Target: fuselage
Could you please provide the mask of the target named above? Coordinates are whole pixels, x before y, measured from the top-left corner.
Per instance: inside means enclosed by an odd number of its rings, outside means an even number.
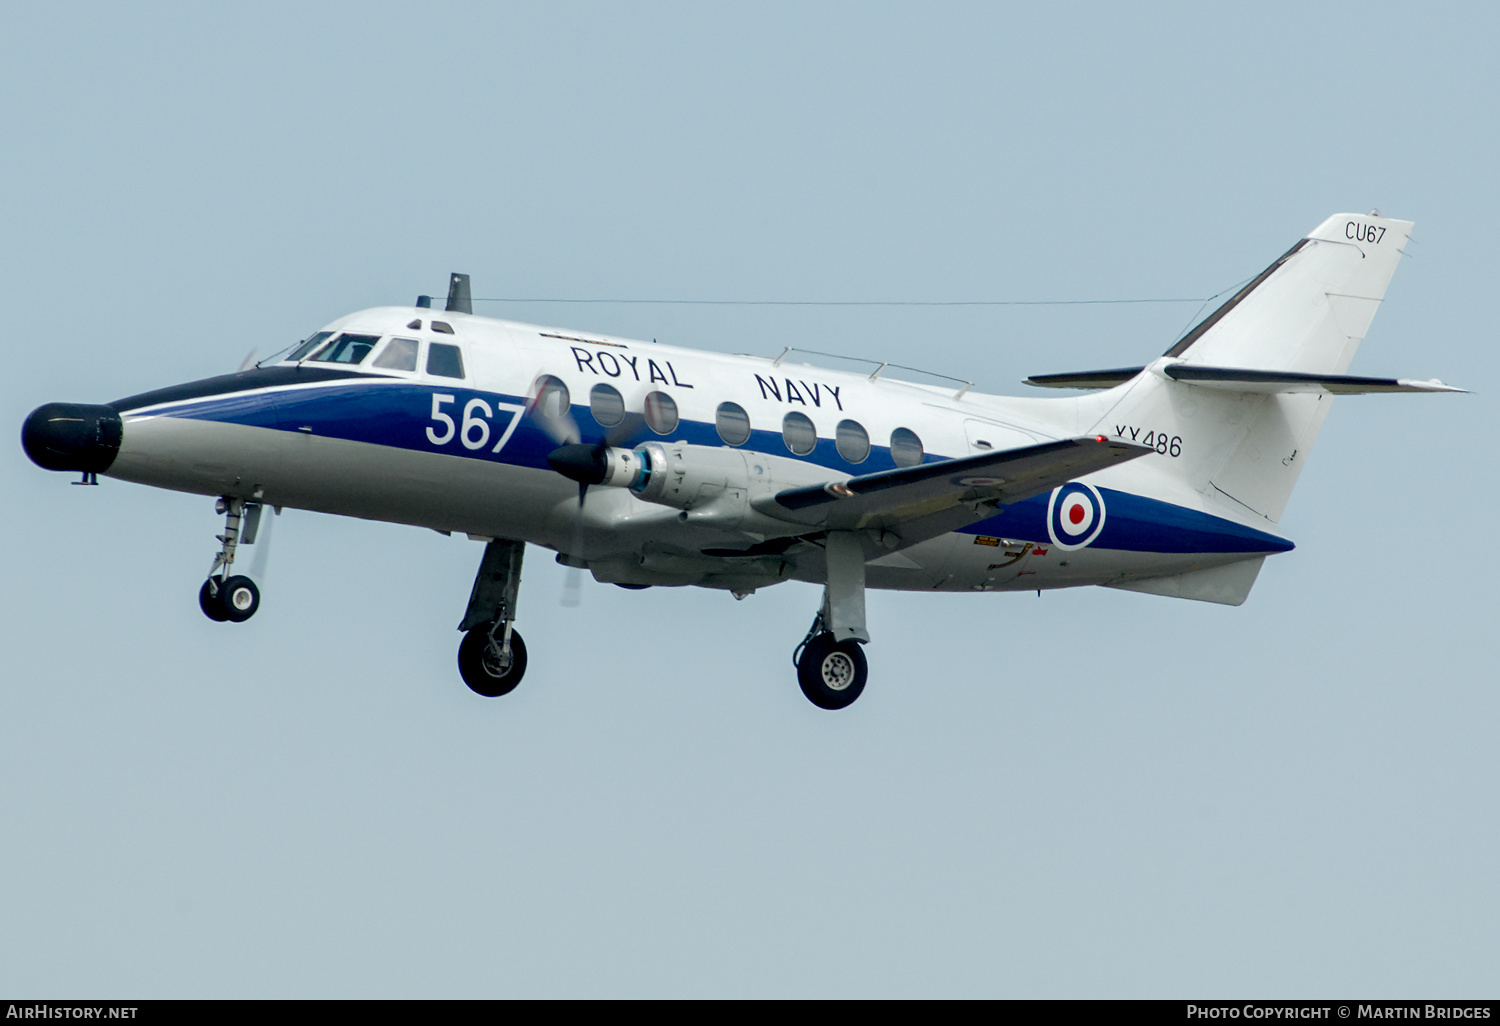
[[[416,307],[381,307],[341,317],[283,359],[251,370],[138,395],[109,404],[120,416],[118,451],[101,474],[157,487],[544,545],[603,580],[628,585],[700,585],[744,592],[785,579],[823,580],[824,568],[770,542],[763,523],[707,518],[642,500],[625,488],[591,488],[580,508],[577,486],[550,468],[546,458],[560,443],[526,412],[529,403],[549,403],[576,428],[576,441],[623,446],[660,441],[731,450],[743,457],[744,486],[753,492],[836,481],[904,466],[1027,446],[1097,431],[1114,434],[1109,394],[1039,399],[1003,397],[761,357],[727,355]],[[922,590],[1024,590],[1111,583],[1190,572],[1290,549],[1290,543],[1180,482],[1169,470],[1181,442],[1164,440],[1158,454],[1091,475],[1087,531],[1059,519],[1057,490],[1009,505],[958,531],[906,546],[897,539],[867,566],[868,587]]]

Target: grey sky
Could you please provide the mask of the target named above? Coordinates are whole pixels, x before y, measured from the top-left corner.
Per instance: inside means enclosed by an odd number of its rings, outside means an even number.
[[[5,638],[0,719],[0,993],[65,996],[983,995],[988,996],[1492,996],[1500,979],[1494,586],[1500,570],[1485,524],[1496,502],[1490,397],[1494,392],[1496,14],[1484,5],[1150,5],[361,5],[8,5],[0,22],[0,290],[15,321],[0,404],[13,441],[0,452],[0,616]],[[85,490],[29,464],[16,441],[24,414],[46,400],[96,402],[232,369],[354,309],[442,291],[449,270],[468,271],[477,296],[895,299],[1206,297],[1254,274],[1330,213],[1375,208],[1418,229],[1352,372],[1443,379],[1476,395],[1341,398],[1281,526],[1300,548],[1268,562],[1247,605],[1230,609],[1100,589],[1031,596],[871,595],[871,684],[856,707],[828,715],[802,699],[790,664],[818,591],[792,583],[747,598],[663,588],[635,594],[586,581],[579,609],[561,607],[563,571],[530,549],[520,605],[531,670],[515,695],[487,703],[463,688],[453,660],[479,545],[426,532],[289,511],[275,523],[261,613],[239,628],[209,623],[195,604],[221,525],[210,500],[111,482]],[[483,304],[479,312],[728,351],[774,354],[789,344],[919,364],[1008,393],[1028,374],[1131,365],[1163,351],[1194,306],[830,309]]]

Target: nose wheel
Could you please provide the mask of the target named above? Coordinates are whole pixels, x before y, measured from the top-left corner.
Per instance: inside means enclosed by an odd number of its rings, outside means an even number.
[[[231,576],[227,580],[211,577],[200,588],[199,599],[200,607],[207,617],[217,622],[245,622],[258,610],[260,599],[258,588],[250,578],[243,576]]]

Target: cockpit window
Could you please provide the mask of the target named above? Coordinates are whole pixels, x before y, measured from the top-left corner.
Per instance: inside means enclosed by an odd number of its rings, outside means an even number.
[[[462,379],[464,374],[461,350],[455,345],[433,342],[429,346],[426,368],[428,374],[445,377]]]
[[[415,371],[417,365],[418,345],[417,340],[402,338],[392,338],[384,349],[372,364],[373,367],[406,371]]]
[[[333,332],[324,331],[315,334],[303,342],[297,345],[293,351],[284,359],[288,361],[300,361],[316,349],[331,336]]]
[[[360,364],[379,341],[379,336],[373,335],[341,334],[327,344],[310,359],[319,362],[329,362],[347,364]]]

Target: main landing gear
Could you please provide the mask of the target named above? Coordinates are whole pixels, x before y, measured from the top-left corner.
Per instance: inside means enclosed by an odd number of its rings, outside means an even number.
[[[246,545],[254,542],[263,506],[257,502],[247,502],[236,498],[222,497],[217,501],[216,512],[226,515],[225,533],[217,537],[222,546],[199,593],[200,608],[209,619],[218,622],[245,622],[258,610],[260,599],[258,588],[249,577],[229,574],[237,546],[242,540]]]
[[[838,641],[833,633],[822,630],[823,618],[820,612],[808,635],[793,653],[801,691],[818,709],[833,710],[842,709],[853,703],[863,691],[868,675],[867,662],[860,643],[854,640]]]
[[[488,543],[476,577],[467,611],[458,629],[466,632],[458,653],[459,672],[469,688],[483,697],[498,697],[509,693],[520,683],[527,666],[527,651],[521,635],[513,628],[524,549],[524,542],[497,539]]]
[[[793,653],[800,686],[805,696],[818,708],[832,710],[847,708],[861,695],[866,683],[869,669],[861,645],[869,641],[864,610],[865,559],[858,535],[851,532],[832,532],[827,536],[826,551],[828,578],[821,607],[807,635]]]
[[[826,539],[827,582],[819,610],[808,633],[793,654],[800,686],[807,699],[820,709],[833,710],[847,708],[863,694],[869,671],[862,646],[870,640],[865,621],[865,556],[860,536],[853,532],[830,532]],[[465,633],[458,651],[458,667],[465,684],[478,695],[493,698],[512,692],[524,676],[528,662],[526,645],[514,626],[525,543],[498,539],[488,542],[474,582],[467,610],[458,628]]]

